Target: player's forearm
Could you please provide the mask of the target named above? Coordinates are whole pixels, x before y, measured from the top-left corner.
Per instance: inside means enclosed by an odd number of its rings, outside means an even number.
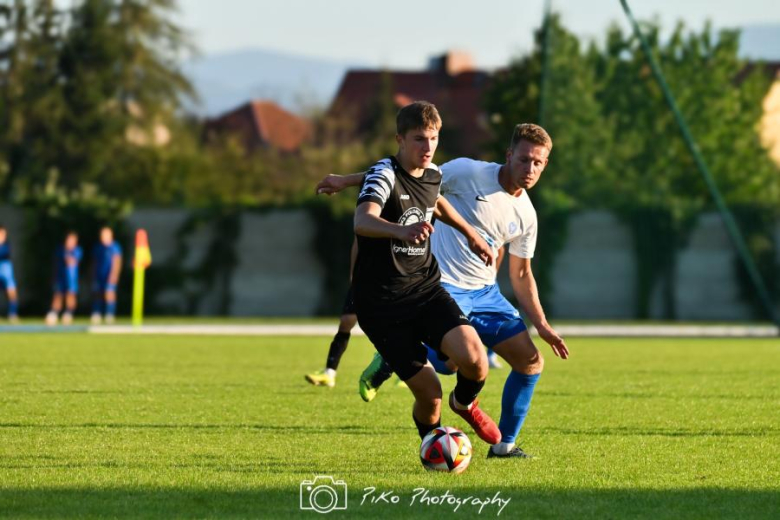
[[[121,265],[122,263],[121,258],[115,258],[112,267],[109,277],[109,283],[116,285],[118,282],[119,275],[121,270]]]
[[[366,172],[360,172],[358,173],[349,174],[341,176],[344,187],[359,186],[363,181]]]
[[[331,174],[326,177],[317,184],[316,189],[316,194],[325,194],[332,195],[352,186],[359,186],[363,181],[365,173],[363,172],[340,176]]]
[[[397,238],[401,226],[387,221],[378,216],[373,215],[369,213],[356,213],[354,220],[354,232],[358,235],[371,238]]]
[[[436,204],[435,213],[436,217],[444,223],[456,229],[467,238],[471,239],[479,235],[476,231],[455,209],[444,197],[439,197]]]
[[[516,298],[524,314],[537,329],[549,326],[542,306],[539,298],[537,285],[532,271],[521,274],[517,274],[510,276],[511,281]]]

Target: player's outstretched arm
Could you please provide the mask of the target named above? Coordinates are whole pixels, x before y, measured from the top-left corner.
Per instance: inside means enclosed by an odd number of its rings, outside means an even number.
[[[455,209],[445,198],[440,196],[436,201],[435,216],[443,222],[459,231],[468,241],[471,251],[481,258],[487,266],[493,265],[495,256],[493,250],[476,230],[464,220],[460,214]]]
[[[531,259],[518,257],[510,253],[509,258],[510,279],[516,297],[524,313],[535,327],[541,338],[550,345],[555,355],[563,359],[568,359],[569,352],[564,340],[550,325],[547,321],[539,298],[537,285],[531,267]]]
[[[392,238],[403,241],[419,244],[426,240],[434,230],[433,226],[427,222],[419,222],[415,224],[404,226],[387,221],[380,216],[382,208],[378,203],[368,201],[357,205],[354,218],[354,232],[358,235],[373,238]]]
[[[320,181],[317,185],[315,191],[317,195],[323,194],[332,195],[352,186],[359,186],[363,181],[365,172],[361,172],[347,175],[338,175],[330,174]]]

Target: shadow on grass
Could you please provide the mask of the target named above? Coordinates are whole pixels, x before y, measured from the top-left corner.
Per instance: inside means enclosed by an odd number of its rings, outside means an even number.
[[[315,512],[301,510],[299,488],[290,489],[240,490],[200,489],[71,488],[39,489],[0,488],[0,510],[3,517],[32,518],[322,518]],[[500,518],[644,518],[661,519],[700,518],[775,518],[780,507],[780,491],[759,491],[704,488],[669,490],[588,490],[512,489],[500,490],[500,498],[509,499]],[[456,512],[454,503],[432,504],[410,503],[413,494],[412,490],[398,491],[399,504],[361,504],[363,488],[349,491],[347,509],[332,512],[333,518],[440,518],[446,516],[496,518],[499,507],[497,503],[486,505],[480,515],[478,505],[464,502]],[[441,496],[448,487],[452,496],[464,500],[468,497],[493,498],[498,490],[449,486],[431,490],[429,497]]]
[[[262,432],[289,433],[374,435],[384,432],[390,433],[398,431],[396,427],[380,427],[373,425],[351,425],[329,426],[295,425],[274,425],[254,423],[220,424],[162,423],[56,423],[43,424],[16,422],[0,422],[0,429],[6,428],[11,429],[87,429],[170,430],[254,430]]]
[[[564,435],[615,436],[651,436],[674,437],[771,437],[780,435],[780,430],[772,428],[748,428],[721,430],[715,429],[697,429],[636,427],[619,426],[617,427],[600,427],[578,429],[553,427],[542,427],[537,429],[535,433],[551,433]]]
[[[324,434],[329,435],[338,434],[371,436],[397,432],[399,428],[390,426],[382,427],[374,425],[344,425],[334,426],[296,425],[276,425],[253,423],[218,424],[168,423],[100,423],[96,422],[78,423],[63,423],[41,424],[17,422],[0,422],[0,429],[39,429],[50,430],[73,429],[162,430],[193,430],[197,431],[248,430],[281,434]],[[634,436],[693,437],[772,437],[780,435],[780,429],[768,427],[750,427],[735,429],[695,429],[616,426],[586,428],[540,427],[535,430],[536,433],[547,433],[563,435]]]

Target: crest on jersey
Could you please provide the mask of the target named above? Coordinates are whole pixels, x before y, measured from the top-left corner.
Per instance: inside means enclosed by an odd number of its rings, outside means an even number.
[[[511,221],[508,227],[508,230],[510,234],[514,234],[517,230],[517,223],[513,221],[512,223]]]
[[[410,225],[421,222],[425,221],[425,214],[419,208],[415,207],[411,207],[405,211],[398,221],[399,225]]]

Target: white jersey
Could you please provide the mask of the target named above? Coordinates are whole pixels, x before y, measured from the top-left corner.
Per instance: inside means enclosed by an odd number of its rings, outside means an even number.
[[[441,166],[442,176],[441,193],[466,221],[479,232],[496,253],[504,244],[509,244],[509,253],[520,258],[533,258],[537,237],[537,214],[525,189],[519,197],[515,197],[506,192],[497,181],[501,165],[464,158],[458,158]],[[465,289],[477,289],[496,283],[496,266],[486,266],[478,256],[472,253],[464,236],[458,231],[442,222],[435,222],[435,232],[431,235],[432,251],[439,263],[441,274],[441,281]]]

